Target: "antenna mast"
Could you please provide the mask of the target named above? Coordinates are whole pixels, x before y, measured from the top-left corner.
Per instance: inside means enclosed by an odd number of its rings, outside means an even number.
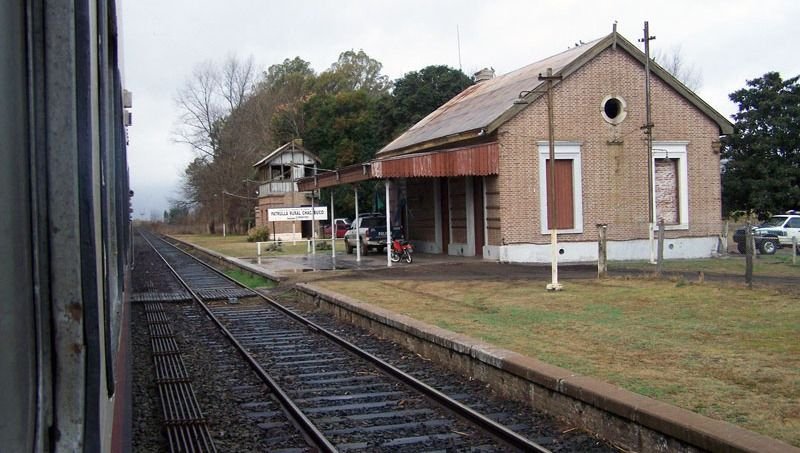
[[[459,26],[457,23],[457,36],[458,56],[459,70],[463,72],[462,67],[461,55],[460,34]]]

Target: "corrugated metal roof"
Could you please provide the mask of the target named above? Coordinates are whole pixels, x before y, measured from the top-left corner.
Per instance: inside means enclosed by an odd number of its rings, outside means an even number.
[[[469,87],[416,124],[383,148],[375,155],[379,158],[419,151],[478,137],[490,133],[525,107],[514,103],[523,92],[536,90],[543,82],[539,80],[539,74],[545,74],[548,68],[552,68],[554,75],[568,76],[608,47],[613,46],[623,49],[644,65],[646,57],[643,52],[615,31],[605,37],[592,41],[511,72]],[[655,62],[651,64],[651,72],[674,89],[719,125],[721,134],[730,134],[734,131],[732,123]],[[538,91],[524,97],[529,101],[542,93]]]
[[[376,156],[434,139],[475,130],[479,130],[486,127],[514,105],[514,101],[518,99],[521,92],[534,90],[542,83],[538,78],[540,73],[544,74],[549,67],[556,73],[590,49],[601,39],[598,39],[500,76],[476,84],[469,87],[423,119],[378,152]]]
[[[499,147],[497,141],[469,146],[401,156],[393,158],[374,160],[367,164],[356,164],[333,171],[299,179],[297,182],[299,191],[307,191],[320,188],[326,188],[373,179],[435,177],[482,176],[497,174],[499,167]]]

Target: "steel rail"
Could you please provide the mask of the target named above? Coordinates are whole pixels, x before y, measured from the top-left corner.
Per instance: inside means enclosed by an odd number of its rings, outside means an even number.
[[[388,375],[400,381],[436,402],[458,416],[474,424],[503,442],[521,450],[545,453],[552,453],[548,449],[534,442],[520,434],[457,401],[440,391],[426,384],[380,358],[360,348],[354,344],[336,334],[290,310],[273,299],[263,294],[255,292],[257,296],[262,298],[272,306],[296,321],[321,334],[345,349],[371,363]],[[238,285],[241,284],[203,261],[174,245],[164,241],[205,266],[209,269]]]
[[[221,331],[253,369],[262,381],[269,387],[283,408],[310,443],[321,452],[338,452],[336,448],[302,411],[281,387],[220,321],[206,305],[199,296],[178,273],[175,269],[143,233],[142,236],[190,294],[211,320]],[[177,247],[162,240],[166,244],[178,250],[238,285],[242,286],[239,283],[201,261]],[[253,292],[256,297],[259,293]]]

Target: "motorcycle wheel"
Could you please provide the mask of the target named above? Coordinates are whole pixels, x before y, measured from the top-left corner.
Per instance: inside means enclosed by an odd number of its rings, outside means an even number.
[[[412,264],[413,259],[411,254],[407,252],[404,253],[405,257],[405,261],[410,264],[411,262]]]
[[[400,257],[397,253],[397,252],[392,251],[390,255],[391,261],[394,262],[398,262],[400,261]]]

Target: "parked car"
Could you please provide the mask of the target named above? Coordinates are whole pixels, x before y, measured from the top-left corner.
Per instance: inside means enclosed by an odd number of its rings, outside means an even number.
[[[347,231],[344,236],[346,250],[348,254],[352,254],[356,246],[357,241],[361,240],[361,250],[363,254],[367,254],[370,249],[378,251],[383,250],[386,246],[386,219],[385,215],[378,213],[365,213],[356,218]],[[392,238],[399,239],[403,239],[403,231],[401,226],[392,226]]]
[[[346,232],[350,227],[350,223],[348,219],[344,218],[336,218],[332,224],[325,225],[322,230],[323,236],[328,238],[332,237],[333,224],[336,226],[336,238],[343,238]]]
[[[753,228],[754,241],[757,249],[763,254],[770,255],[775,253],[779,249],[783,247],[791,247],[793,237],[797,237],[800,242],[800,215],[795,211],[789,211],[784,215],[779,215],[773,216],[765,222],[758,226]],[[736,230],[733,237],[734,241],[737,245],[737,250],[741,253],[745,253],[746,249],[745,246],[746,240],[745,229],[741,228]]]

